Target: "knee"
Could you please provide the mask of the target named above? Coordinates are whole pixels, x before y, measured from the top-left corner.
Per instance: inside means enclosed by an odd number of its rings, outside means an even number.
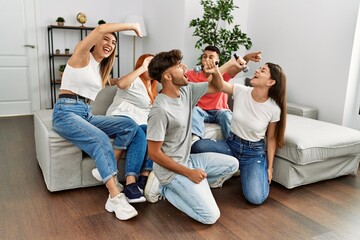
[[[250,193],[252,194],[245,195],[245,199],[250,203],[254,205],[260,205],[267,199],[268,195],[269,194],[263,193]]]
[[[220,115],[219,117],[224,121],[231,121],[232,117],[232,112],[229,110],[224,110]]]
[[[207,216],[203,216],[202,220],[199,221],[204,224],[211,225],[215,223],[220,217],[220,210],[217,208],[218,209],[214,210],[206,215]]]
[[[239,160],[235,157],[231,156],[231,163],[232,171],[235,172],[239,169]]]

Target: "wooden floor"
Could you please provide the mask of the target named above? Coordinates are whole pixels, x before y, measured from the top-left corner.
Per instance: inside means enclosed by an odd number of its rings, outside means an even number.
[[[269,199],[262,206],[254,206],[245,202],[239,186],[239,178],[232,178],[220,189],[212,190],[221,211],[221,217],[214,225],[210,226],[203,225],[191,219],[176,209],[165,200],[154,204],[148,203],[133,204],[139,213],[137,217],[128,221],[118,221],[113,214],[106,212],[104,206],[107,196],[107,192],[104,186],[50,193],[46,188],[35,154],[33,131],[33,116],[0,117],[0,239],[160,239],[243,239],[247,240],[256,239],[302,239],[330,240],[335,239],[360,239],[360,175],[350,175],[289,190],[276,183],[271,183],[271,191]]]

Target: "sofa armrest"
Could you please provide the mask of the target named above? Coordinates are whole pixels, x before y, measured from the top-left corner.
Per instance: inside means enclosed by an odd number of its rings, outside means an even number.
[[[315,119],[317,119],[318,115],[318,111],[317,109],[313,107],[305,106],[289,102],[287,102],[287,113],[290,114],[305,117]]]
[[[34,113],[34,130],[36,154],[41,170],[42,170],[45,182],[49,191],[56,191],[80,187],[82,186],[81,172],[82,164],[82,151],[77,147],[57,134],[52,127],[52,110],[39,110]]]

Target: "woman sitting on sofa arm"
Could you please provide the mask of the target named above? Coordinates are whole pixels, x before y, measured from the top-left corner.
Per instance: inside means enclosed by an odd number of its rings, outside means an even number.
[[[109,195],[105,205],[105,209],[110,212],[115,212],[116,217],[121,220],[126,220],[138,215],[137,211],[127,201],[116,178],[117,170],[116,160],[120,157],[123,151],[126,150],[128,161],[137,161],[137,159],[144,157],[146,150],[146,140],[143,132],[132,119],[125,117],[95,116],[92,113],[92,109],[89,100],[94,100],[99,92],[109,80],[109,75],[114,61],[117,38],[114,32],[126,30],[133,30],[138,36],[142,36],[139,23],[109,23],[100,25],[88,34],[82,41],[78,43],[72,55],[69,59],[63,75],[59,93],[59,98],[56,102],[53,112],[53,128],[60,135],[71,142],[89,155],[94,160],[100,176],[109,191]],[[109,137],[114,139],[113,145],[110,141]]]

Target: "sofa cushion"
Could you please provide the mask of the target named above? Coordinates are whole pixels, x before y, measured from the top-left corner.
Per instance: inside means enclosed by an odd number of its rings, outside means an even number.
[[[305,165],[309,163],[321,161],[331,158],[355,154],[360,153],[360,131],[321,121],[288,114],[287,117],[287,123],[285,133],[285,143],[283,147],[276,150],[276,155],[300,165]]]
[[[224,140],[224,138],[221,129],[220,125],[213,123],[205,123],[204,139],[209,139]]]
[[[92,113],[95,115],[106,115],[106,112],[110,105],[112,104],[114,96],[115,96],[117,88],[117,86],[107,86],[99,92],[94,102],[91,102],[92,108]]]

